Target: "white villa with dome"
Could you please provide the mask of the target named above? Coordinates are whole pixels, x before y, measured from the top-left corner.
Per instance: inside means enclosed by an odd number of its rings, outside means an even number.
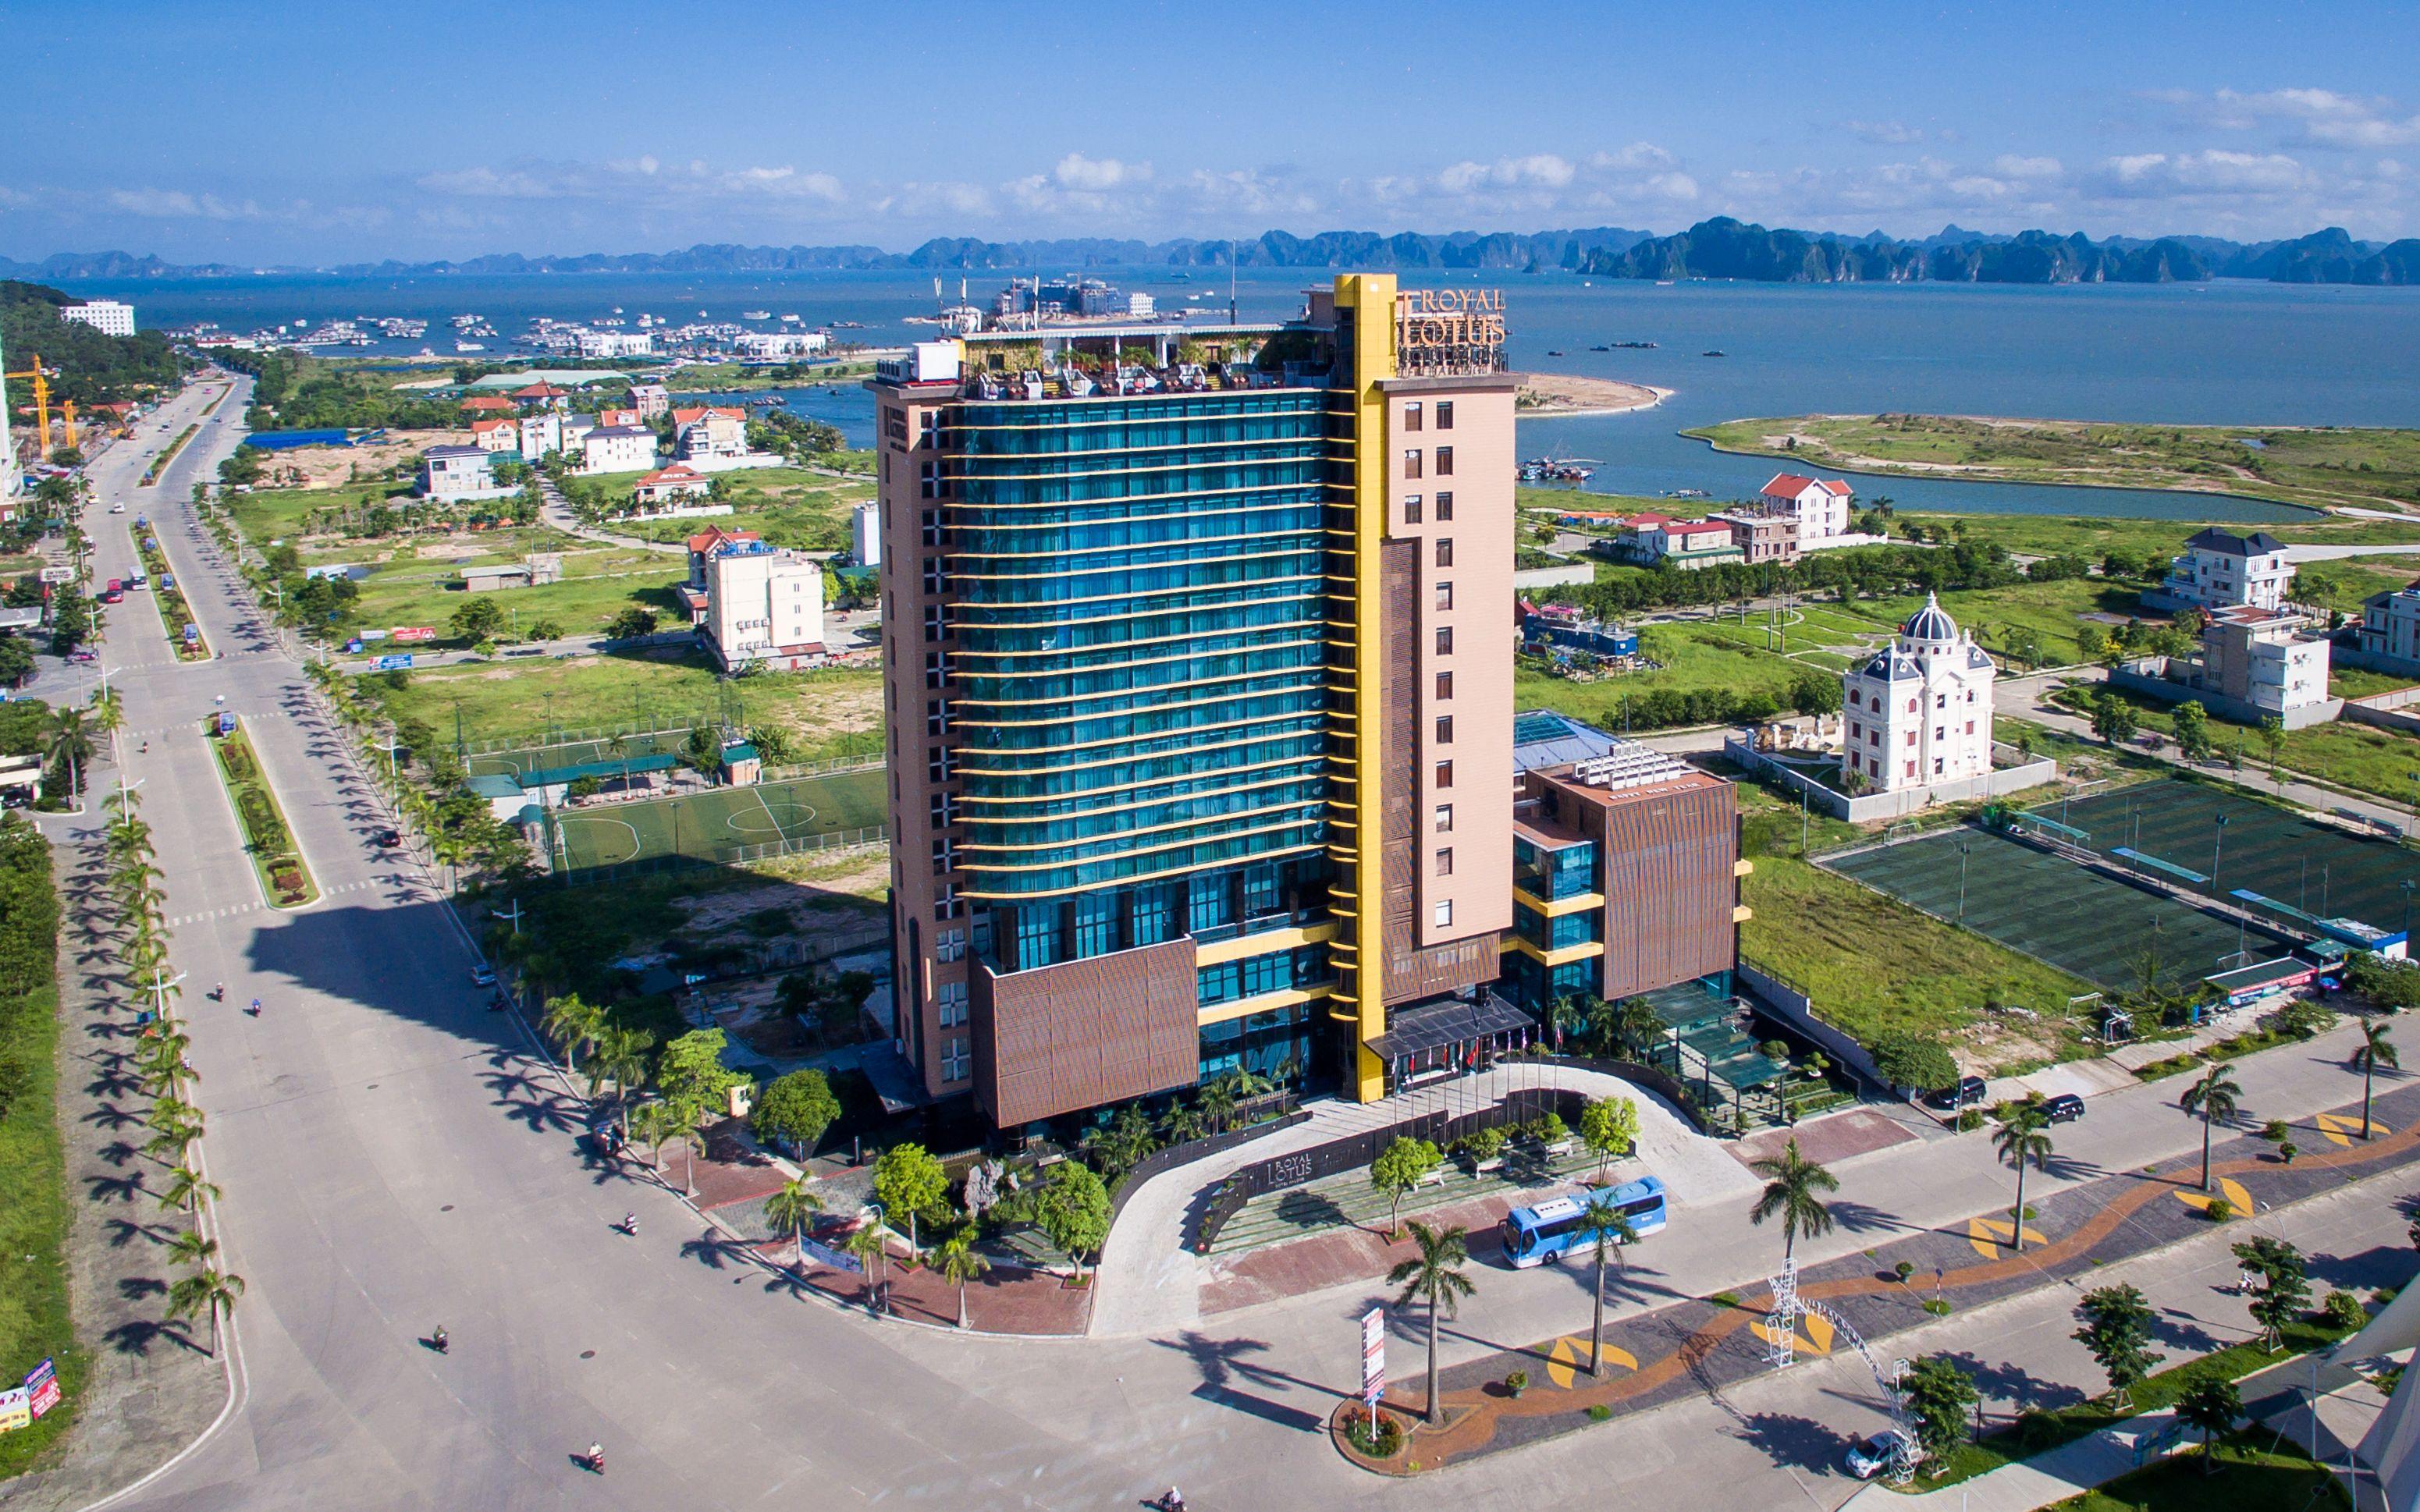
[[[1994,662],[1929,594],[1925,606],[1909,618],[1887,647],[1843,673],[1843,745],[1840,768],[1845,790],[1893,793],[1973,782],[1992,775]]]

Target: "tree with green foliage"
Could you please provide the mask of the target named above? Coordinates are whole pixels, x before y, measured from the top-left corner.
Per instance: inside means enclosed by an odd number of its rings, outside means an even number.
[[[1948,1051],[1933,1039],[1900,1030],[1881,1035],[1867,1046],[1878,1072],[1892,1087],[1921,1092],[1955,1085],[1960,1077],[1958,1066]]]
[[[1751,1170],[1767,1182],[1751,1212],[1752,1225],[1761,1227],[1769,1217],[1780,1216],[1785,1238],[1785,1267],[1793,1262],[1795,1240],[1800,1237],[1816,1238],[1832,1231],[1834,1217],[1821,1195],[1838,1190],[1838,1180],[1823,1166],[1805,1158],[1793,1134],[1780,1155],[1751,1162]]]
[[[473,594],[450,616],[449,628],[453,639],[467,643],[475,643],[491,640],[505,625],[506,614],[493,598],[485,594]]]
[[[2259,733],[2271,763],[2273,781],[2279,779],[2282,755],[2286,743],[2286,731],[2281,718],[2273,715],[2261,718],[2259,725]]]
[[[1608,1096],[1589,1100],[1582,1107],[1579,1131],[1584,1145],[1598,1157],[1596,1179],[1602,1184],[1609,1160],[1629,1154],[1637,1138],[1640,1127],[1637,1107],[1630,1098]]]
[[[1602,1373],[1606,1272],[1609,1250],[1619,1253],[1620,1248],[1637,1241],[1636,1226],[1607,1193],[1591,1194],[1580,1216],[1579,1232],[1587,1237],[1593,1248],[1592,1316],[1590,1375],[1597,1379]]]
[[[718,1027],[689,1031],[668,1042],[659,1056],[655,1077],[666,1099],[691,1115],[690,1122],[728,1111],[730,1089],[747,1084],[751,1078],[725,1066],[722,1059],[727,1044],[727,1032]]]
[[[606,631],[608,639],[622,640],[642,639],[654,634],[659,620],[655,612],[644,608],[631,607],[619,611],[609,623]]]
[[[2190,763],[2197,764],[2207,759],[2211,748],[2207,712],[2199,702],[2190,700],[2177,705],[2172,712],[2174,733],[2180,754]]]
[[[784,1143],[803,1156],[811,1155],[827,1130],[842,1115],[842,1105],[830,1088],[826,1073],[819,1069],[805,1068],[783,1074],[766,1086],[750,1113],[751,1129],[759,1139]]]
[[[2053,1151],[2053,1143],[2046,1130],[2047,1118],[2038,1107],[2027,1105],[2016,1109],[1994,1134],[1994,1149],[2002,1164],[2014,1167],[2017,1179],[2015,1197],[2011,1212],[2014,1251],[2022,1253],[2024,1246],[2024,1177],[2027,1165],[2043,1169]]]
[[[567,1070],[578,1074],[580,1057],[608,1022],[604,1010],[588,1002],[575,993],[548,998],[540,1024],[541,1031],[564,1046]]]
[[[2205,1075],[2189,1087],[2179,1102],[2180,1107],[2189,1117],[2197,1116],[2202,1121],[2202,1174],[2199,1187],[2206,1193],[2212,1190],[2211,1142],[2213,1124],[2220,1119],[2232,1119],[2238,1115],[2242,1091],[2227,1064],[2212,1064]]]
[[[1034,1220],[1050,1242],[1077,1261],[1080,1274],[1086,1255],[1096,1255],[1109,1235],[1112,1213],[1108,1188],[1091,1169],[1076,1161],[1061,1161],[1047,1170],[1035,1193]]]
[[[2233,1381],[2222,1377],[2207,1376],[2196,1379],[2175,1403],[2176,1421],[2200,1432],[2204,1473],[2214,1473],[2216,1467],[2215,1447],[2217,1440],[2232,1430],[2242,1411],[2239,1388]]]
[[[1467,1259],[1467,1229],[1462,1225],[1435,1230],[1415,1219],[1408,1227],[1419,1253],[1396,1264],[1387,1275],[1387,1284],[1404,1288],[1395,1305],[1402,1307],[1424,1300],[1428,1313],[1426,1419],[1433,1425],[1442,1420],[1438,1375],[1439,1319],[1457,1315],[1459,1299],[1475,1294],[1475,1286],[1461,1268]]]
[[[967,1294],[969,1284],[989,1273],[992,1264],[974,1244],[971,1227],[954,1232],[939,1245],[936,1253],[937,1268],[944,1281],[956,1287],[958,1304],[958,1326],[962,1331],[970,1326]]]
[[[2258,1278],[2262,1285],[2247,1301],[2247,1309],[2260,1328],[2259,1344],[2268,1350],[2282,1347],[2284,1326],[2295,1319],[2308,1304],[2310,1293],[2306,1261],[2298,1247],[2284,1240],[2264,1235],[2232,1245],[2232,1253],[2243,1272]]]
[[[2390,961],[2370,951],[2357,951],[2348,961],[2347,982],[2351,988],[2378,1007],[2393,1011],[2420,1008],[2420,962]]]
[[[630,1137],[629,1113],[633,1097],[645,1081],[649,1053],[656,1042],[653,1031],[608,1023],[597,1032],[588,1070],[589,1094],[592,1098],[609,1081],[616,1088],[616,1105],[625,1140]]]
[[[903,1142],[885,1150],[875,1165],[873,1187],[887,1222],[895,1229],[898,1218],[905,1214],[911,1254],[922,1253],[917,1239],[919,1214],[943,1201],[947,1191],[947,1177],[942,1163],[916,1142]],[[1054,1172],[1074,1163],[1063,1162],[1051,1168]]]
[[[881,1285],[887,1278],[888,1249],[883,1227],[878,1224],[868,1222],[852,1230],[843,1242],[841,1248],[859,1262],[861,1273],[865,1279],[865,1301],[869,1313],[879,1316]]]
[[[2374,1070],[2381,1064],[2391,1069],[2399,1066],[2398,1052],[2387,1033],[2387,1026],[2381,1020],[2364,1020],[2359,1026],[2363,1037],[2362,1043],[2354,1053],[2355,1063],[2360,1067],[2364,1079],[2364,1092],[2359,1137],[2366,1141],[2370,1137]]]
[[[776,1228],[790,1228],[803,1254],[803,1231],[815,1213],[822,1211],[825,1205],[804,1176],[790,1180],[765,1199],[765,1212],[768,1223]]]
[[[2101,1288],[2086,1294],[2076,1311],[2083,1323],[2071,1336],[2086,1348],[2108,1379],[2112,1409],[2123,1407],[2133,1387],[2147,1378],[2164,1356],[2150,1348],[2154,1316],[2142,1293],[2130,1284]]]
[[[1442,1155],[1435,1145],[1426,1140],[1399,1135],[1378,1153],[1370,1169],[1370,1180],[1373,1189],[1390,1201],[1388,1240],[1392,1240],[1400,1236],[1400,1202],[1442,1162]]]
[[[179,1279],[168,1288],[167,1316],[172,1319],[207,1315],[210,1332],[209,1354],[215,1358],[219,1345],[220,1319],[223,1315],[231,1315],[246,1288],[240,1275],[205,1268]]]
[[[2094,734],[2111,746],[2120,745],[2133,738],[2140,725],[2133,705],[2105,688],[2093,698],[2090,707],[2090,724]]]
[[[1951,1358],[1936,1355],[1916,1359],[1901,1379],[1901,1393],[1908,1413],[1914,1421],[1916,1437],[1929,1458],[1937,1462],[1945,1459],[1967,1440],[1967,1412],[1979,1403],[1979,1393],[1970,1376]]]

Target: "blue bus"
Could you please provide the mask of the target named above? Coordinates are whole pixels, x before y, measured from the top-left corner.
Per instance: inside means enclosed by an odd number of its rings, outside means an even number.
[[[1514,1268],[1530,1268],[1559,1257],[1568,1251],[1593,1243],[1582,1224],[1585,1211],[1593,1201],[1608,1201],[1628,1219],[1636,1234],[1642,1238],[1665,1228],[1668,1220],[1667,1189],[1660,1178],[1651,1175],[1612,1187],[1557,1198],[1534,1207],[1512,1211],[1501,1223],[1500,1233],[1506,1257]]]

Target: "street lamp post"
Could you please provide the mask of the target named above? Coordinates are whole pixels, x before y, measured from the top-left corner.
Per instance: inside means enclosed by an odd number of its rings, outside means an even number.
[[[2213,899],[2220,897],[2219,871],[2225,828],[2228,823],[2228,815],[2219,814],[2215,818],[2213,847],[2211,879],[2211,889]]]
[[[1967,870],[1970,843],[1962,838],[1957,844],[1961,859],[1959,904],[1958,909],[1958,920],[1962,926],[1965,902]]]
[[[2412,895],[2414,888],[2414,882],[2407,878],[2399,883],[2399,888],[2402,894],[2402,918],[2400,931],[2409,939],[2409,920]]]

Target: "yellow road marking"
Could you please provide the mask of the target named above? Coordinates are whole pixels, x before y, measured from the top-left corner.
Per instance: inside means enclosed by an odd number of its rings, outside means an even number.
[[[2349,1148],[2361,1134],[2364,1121],[2357,1116],[2350,1117],[2323,1113],[2315,1116],[2315,1121],[2323,1136],[2335,1145]],[[2367,1127],[2372,1137],[2391,1134],[2388,1126],[2372,1121]]]
[[[2002,1221],[1978,1217],[1969,1219],[1968,1227],[1970,1245],[1986,1259],[1998,1257],[2001,1247],[2013,1244],[2015,1231],[2011,1224]],[[2048,1242],[2042,1233],[2028,1227],[2024,1231],[2025,1242],[2038,1244]]]
[[[2214,1196],[2225,1199],[2235,1215],[2247,1217],[2256,1211],[2253,1201],[2243,1187],[2232,1178],[2218,1179],[2216,1194],[2189,1191],[2176,1194],[2180,1201],[2196,1210],[2207,1211]]]
[[[1549,1350],[1546,1371],[1549,1381],[1558,1387],[1570,1389],[1586,1369],[1589,1343],[1585,1336],[1563,1336],[1555,1340]],[[1637,1358],[1629,1351],[1608,1343],[1605,1348],[1603,1357],[1605,1364],[1635,1371],[1637,1367]]]
[[[1800,1315],[1806,1327],[1804,1335],[1790,1335],[1790,1343],[1795,1352],[1826,1355],[1830,1354],[1835,1331],[1829,1320],[1812,1312]],[[1766,1322],[1757,1321],[1750,1324],[1752,1331],[1768,1344],[1779,1343],[1784,1336],[1781,1330]]]

